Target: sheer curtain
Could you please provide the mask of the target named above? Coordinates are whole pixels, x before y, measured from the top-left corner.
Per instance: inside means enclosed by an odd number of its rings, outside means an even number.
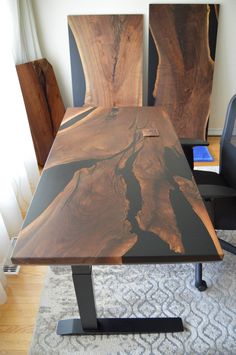
[[[42,57],[41,50],[39,44],[33,11],[32,7],[31,0],[11,0],[8,5],[10,10],[11,17],[13,21],[12,24],[13,34],[12,38],[13,44],[13,51],[15,60],[15,64],[20,64],[38,59]]]
[[[37,41],[35,42],[34,38],[36,33],[35,29],[26,35],[31,38],[28,47],[24,31],[29,30],[33,28],[33,19],[32,14],[29,10],[30,3],[26,0],[13,0],[9,2],[8,0],[1,0],[0,9],[0,41],[1,45],[0,68],[0,95],[1,103],[0,126],[0,162],[1,166],[0,181],[0,304],[6,302],[6,280],[2,268],[4,261],[8,254],[10,243],[10,238],[17,235],[20,229],[26,211],[39,178],[39,174],[25,108],[15,67],[15,63],[35,59],[37,55],[41,56]],[[18,46],[14,45],[18,42]],[[32,51],[28,50],[32,47]]]

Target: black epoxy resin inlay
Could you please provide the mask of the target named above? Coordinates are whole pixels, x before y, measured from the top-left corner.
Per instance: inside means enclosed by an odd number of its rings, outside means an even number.
[[[89,168],[96,164],[97,160],[89,160],[76,162],[65,164],[58,165],[49,169],[45,170],[42,175],[28,212],[23,225],[23,228],[32,222],[46,209],[57,196],[61,192],[62,192],[67,185],[71,180],[76,172],[84,168]]]
[[[127,186],[126,197],[129,202],[129,208],[127,216],[128,221],[130,222],[132,227],[130,231],[134,233],[138,236],[138,240],[134,246],[121,258],[124,263],[132,263],[136,257],[150,257],[148,262],[152,262],[151,257],[159,254],[168,255],[175,255],[175,253],[169,249],[169,246],[163,241],[155,233],[148,231],[144,231],[140,228],[136,219],[137,214],[142,208],[142,204],[141,189],[138,181],[135,176],[133,172],[133,164],[139,152],[134,152],[129,158],[124,168],[119,170],[119,172],[123,177]]]
[[[125,153],[130,149],[135,146],[136,143],[135,138],[127,148],[111,156],[101,159],[93,159],[63,164],[60,164],[50,168],[44,170],[39,183],[23,225],[23,229],[24,228],[39,216],[65,188],[71,180],[76,172],[84,168],[90,168],[99,162],[110,160],[116,157]],[[110,118],[116,119],[116,109],[112,109],[110,115],[106,116]]]
[[[217,251],[207,230],[205,226],[201,220],[194,211],[191,205],[187,200],[183,194],[179,189],[177,183],[175,190],[170,193],[170,199],[175,215],[177,221],[177,225],[182,237],[182,241],[185,249],[185,253],[190,256],[193,255],[203,255],[203,245],[204,247],[204,253],[207,255],[216,255]],[[185,222],[188,221],[188,223]]]
[[[81,59],[74,36],[69,26],[68,25],[69,39],[70,52],[71,72],[72,81],[73,97],[73,104],[75,107],[78,106],[83,106],[84,104],[86,88],[85,78],[82,64]]]
[[[96,107],[92,108],[78,115],[61,125],[59,131],[60,131],[71,126],[75,123],[81,120],[95,110],[96,110]]]
[[[166,147],[164,155],[166,168],[165,173],[166,178],[174,188],[170,193],[170,202],[176,218],[178,228],[182,238],[183,245],[185,250],[185,254],[176,253],[170,249],[168,244],[161,240],[159,236],[152,232],[141,230],[136,219],[137,214],[142,208],[142,204],[141,189],[138,181],[133,173],[132,169],[138,152],[134,153],[128,160],[125,168],[120,171],[127,185],[127,191],[126,196],[129,202],[129,209],[127,217],[132,226],[131,232],[135,233],[138,237],[138,241],[122,258],[123,263],[141,262],[145,262],[145,256],[149,262],[168,262],[168,256],[173,262],[180,260],[187,262],[193,256],[197,259],[204,261],[203,248],[204,243],[205,256],[210,255],[215,256],[217,252],[209,234],[204,224],[194,211],[191,205],[180,190],[178,184],[174,181],[174,176],[181,176],[186,178],[192,180],[192,175],[188,165],[183,157],[176,151]]]
[[[149,31],[149,56],[148,75],[148,105],[150,106],[154,106],[155,104],[155,98],[153,95],[156,79],[156,75],[153,74],[156,73],[157,73],[157,69],[159,64],[159,58],[157,50],[150,30]]]
[[[204,250],[206,254],[215,255],[216,253],[216,249],[206,228],[202,221],[194,211],[193,208],[179,188],[179,185],[175,181],[173,177],[178,176],[185,178],[192,181],[192,174],[186,160],[176,151],[169,148],[165,148],[165,153],[164,153],[166,169],[166,177],[171,184],[175,188],[170,194],[170,201],[176,217],[178,228],[182,236],[182,241],[185,249],[185,253],[189,255],[198,255],[202,254],[202,247],[204,244]]]

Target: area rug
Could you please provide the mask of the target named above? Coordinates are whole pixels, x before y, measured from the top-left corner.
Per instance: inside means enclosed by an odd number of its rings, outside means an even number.
[[[197,146],[193,148],[193,149],[194,162],[210,162],[214,161],[214,160],[211,154],[206,146]]]
[[[236,354],[236,258],[225,251],[225,259],[221,262],[204,264],[204,277],[208,285],[207,291],[201,293],[194,286],[194,266],[190,264],[160,265],[100,266],[93,267],[94,283],[97,311],[99,317],[170,317],[178,316],[182,317],[185,330],[181,333],[157,334],[144,334],[84,336],[58,336],[56,332],[57,320],[78,317],[78,311],[69,267],[62,267],[56,266],[49,268],[46,279],[32,342],[29,353],[33,355],[40,354],[132,354],[177,354],[206,354],[217,355]],[[227,241],[236,242],[236,232],[218,231],[219,235]]]

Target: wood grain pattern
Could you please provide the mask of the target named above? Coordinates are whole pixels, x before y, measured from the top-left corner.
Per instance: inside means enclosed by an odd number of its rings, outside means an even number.
[[[156,106],[161,106],[169,115],[179,137],[184,137],[205,139],[207,123],[209,118],[210,102],[212,87],[213,72],[214,62],[210,55],[209,38],[209,15],[210,7],[205,4],[192,5],[174,4],[171,5],[163,4],[150,5],[150,32],[155,44],[158,60],[156,72],[149,73],[149,82],[151,82],[151,77],[155,76],[155,81],[153,89],[153,97]]]
[[[52,66],[46,59],[42,59],[22,64],[16,66],[17,71],[25,104],[29,122],[37,159],[39,164],[43,166],[46,160],[65,112],[65,110]]]
[[[22,266],[20,272],[17,276],[11,275],[7,277],[7,297],[8,295],[7,303],[0,306],[0,354],[7,354],[11,355],[20,354],[27,354],[31,341],[39,305],[41,292],[43,287],[45,274],[47,267],[41,266],[34,266],[33,268],[30,266]]]
[[[68,111],[61,125],[26,219],[14,252],[13,261],[17,263],[48,264],[117,264],[135,262],[177,262],[205,260],[219,260],[223,255],[216,235],[198,191],[176,135],[166,113],[157,107],[129,108],[91,108],[79,108],[75,117],[75,108]],[[146,129],[158,129],[159,137],[145,137],[142,132]]]
[[[85,79],[86,90],[84,103],[88,105],[113,106],[142,106],[142,67],[143,15],[81,15],[79,16],[68,16],[68,23],[79,51],[82,63]],[[72,66],[72,76],[75,75]],[[76,66],[78,63],[71,63]]]

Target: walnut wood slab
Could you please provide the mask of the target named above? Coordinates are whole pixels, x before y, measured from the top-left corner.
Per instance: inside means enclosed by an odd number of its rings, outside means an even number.
[[[214,230],[197,188],[177,137],[166,113],[157,107],[123,108],[88,108],[68,109],[54,143],[20,234],[12,259],[15,263],[42,264],[107,264],[176,262],[220,260],[223,254]]]
[[[47,158],[57,132],[59,128],[65,112],[64,106],[53,69],[50,63],[45,59],[38,60],[18,65],[16,67],[23,96],[28,118],[36,154],[39,165],[43,166]]]
[[[207,4],[184,4],[156,4],[150,6],[150,35],[154,41],[156,49],[157,59],[157,66],[153,70],[149,70],[149,84],[152,88],[152,93],[154,101],[154,105],[160,106],[169,114],[178,136],[192,138],[205,139],[206,135],[209,116],[211,94],[214,62],[211,56],[209,38],[211,41],[211,51],[215,52],[215,43],[216,39],[209,35],[209,18],[210,8]],[[215,16],[215,34],[217,29],[217,22],[214,6],[210,6],[213,13],[210,17]],[[152,57],[153,53],[149,52],[149,60],[154,60]]]
[[[68,24],[71,31],[70,42],[75,41],[75,45],[70,44],[72,72],[72,79],[77,75],[78,67],[81,59],[85,80],[85,94],[84,105],[117,106],[142,106],[142,63],[143,49],[142,45],[143,41],[143,15],[80,15],[78,16],[68,16]],[[73,81],[74,100],[76,101],[75,94],[76,89],[75,86],[80,84],[77,80]],[[80,60],[72,52],[79,50]]]

